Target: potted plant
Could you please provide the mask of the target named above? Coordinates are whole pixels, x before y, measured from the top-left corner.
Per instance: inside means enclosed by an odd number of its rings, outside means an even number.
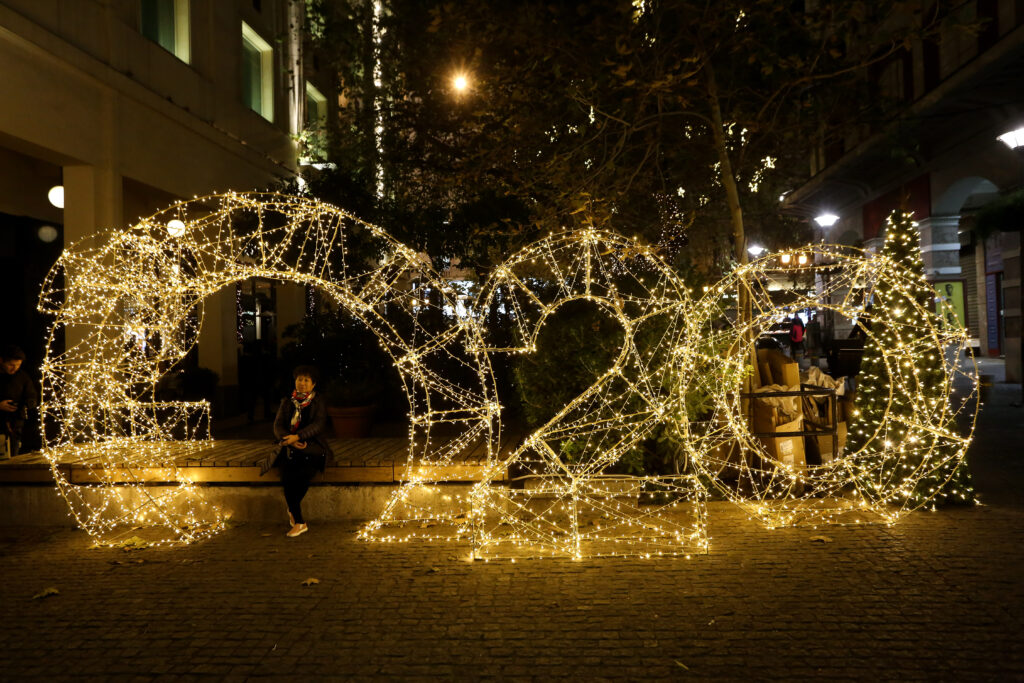
[[[367,378],[350,380],[335,378],[325,383],[322,393],[328,405],[328,414],[331,419],[335,436],[339,438],[363,438],[369,436],[373,418],[378,406],[377,401],[381,393],[380,382]]]

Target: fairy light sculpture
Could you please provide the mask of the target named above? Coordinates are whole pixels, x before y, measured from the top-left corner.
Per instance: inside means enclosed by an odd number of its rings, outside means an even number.
[[[947,479],[964,458],[971,439],[978,402],[978,371],[966,350],[967,331],[944,324],[944,312],[935,312],[932,296],[923,300],[919,293],[928,286],[919,267],[849,248],[815,245],[800,250],[804,264],[793,263],[780,267],[778,256],[765,257],[735,270],[698,302],[694,318],[701,322],[694,335],[731,350],[721,357],[705,357],[706,369],[695,369],[697,376],[720,371],[723,363],[734,368],[712,394],[716,404],[685,444],[696,466],[719,491],[770,527],[832,524],[891,523],[928,502],[929,496],[912,495],[920,482],[944,471]],[[807,309],[832,312],[839,320],[855,321],[863,315],[873,292],[883,284],[887,292],[885,305],[872,308],[870,327],[861,322],[859,327],[878,351],[887,389],[869,429],[859,422],[856,407],[850,417],[850,429],[864,432],[840,458],[823,451],[819,462],[809,463],[798,453],[779,453],[765,445],[776,440],[755,437],[749,416],[759,408],[750,404],[764,399],[748,393],[754,342],[765,337],[786,312]],[[735,313],[741,290],[750,300],[753,314],[747,323]],[[796,277],[812,288],[778,289],[774,282],[781,277]],[[931,368],[927,378],[919,372],[922,358]],[[799,402],[808,399],[795,397],[795,411],[806,414]],[[795,431],[810,430],[801,416]],[[820,415],[823,424],[831,420],[824,409]],[[780,388],[799,391],[798,386]]]
[[[966,454],[977,409],[977,371],[965,350],[966,330],[948,325],[921,294],[927,285],[918,266],[837,246],[807,246],[784,266],[772,255],[735,269],[698,301],[691,300],[683,281],[644,244],[593,228],[548,237],[521,250],[493,271],[469,315],[448,321],[459,303],[421,256],[375,227],[320,201],[268,193],[228,194],[182,202],[127,229],[111,233],[97,246],[75,245],[64,252],[45,282],[39,308],[54,316],[43,374],[44,455],[75,520],[102,543],[140,525],[164,530],[163,543],[195,541],[224,527],[224,516],[174,464],[210,440],[207,402],[157,401],[159,380],[195,346],[203,319],[203,301],[223,287],[258,276],[319,288],[333,306],[348,311],[371,330],[395,363],[409,402],[409,459],[402,485],[360,535],[365,540],[454,539],[470,542],[476,558],[692,555],[707,552],[706,487],[712,487],[770,526],[893,522],[931,499],[920,483],[954,471]],[[814,309],[855,321],[876,286],[887,304],[874,310],[867,336],[879,355],[870,372],[886,375],[887,397],[872,393],[871,417],[856,425],[855,448],[813,464],[772,453],[751,425],[754,346],[786,310]],[[497,458],[501,408],[495,395],[489,354],[536,352],[538,335],[549,317],[571,301],[592,305],[616,322],[623,341],[610,367],[506,457]],[[677,450],[673,471],[642,475],[622,473],[621,460],[663,428]],[[469,449],[485,453],[483,479],[458,491],[437,484],[460,476],[452,463]],[[485,325],[488,310],[497,305],[510,307],[518,336],[512,346],[495,343]],[[804,287],[780,291],[773,281],[783,275],[803,280]],[[84,481],[70,481],[62,463],[75,462]],[[154,472],[171,486],[146,486]],[[738,315],[740,302],[750,302],[751,315]]]
[[[668,390],[682,381],[678,373],[689,366],[686,342],[689,300],[681,279],[645,246],[609,232],[589,229],[549,237],[528,246],[497,267],[478,297],[476,318],[483,320],[491,306],[509,306],[519,342],[512,347],[495,345],[484,330],[482,352],[529,353],[536,351],[537,337],[546,320],[569,301],[588,301],[616,321],[623,331],[623,343],[611,366],[590,386],[531,434],[507,457],[495,460],[469,494],[469,510],[457,518],[441,514],[412,516],[412,522],[429,517],[454,522],[454,528],[407,525],[404,532],[386,538],[401,541],[415,536],[460,537],[472,541],[476,558],[551,556],[631,556],[688,555],[707,552],[704,490],[682,462],[673,473],[638,477],[613,470],[628,450],[636,448],[665,422],[685,430],[683,394]],[[511,485],[498,483],[508,472],[513,478]],[[548,283],[544,293],[531,281]]]
[[[185,201],[110,236],[99,247],[74,246],[65,251],[43,285],[40,309],[54,316],[43,372],[44,455],[50,463],[57,486],[78,524],[103,543],[136,526],[151,526],[167,532],[157,542],[190,542],[215,532],[225,524],[222,512],[204,500],[201,490],[179,473],[174,463],[210,440],[208,402],[157,402],[157,382],[194,347],[203,319],[202,301],[222,288],[255,277],[276,279],[321,289],[333,306],[348,311],[374,332],[395,363],[410,405],[409,458],[412,479],[420,478],[423,465],[445,466],[472,444],[492,458],[499,427],[491,373],[486,356],[465,351],[480,346],[477,326],[437,324],[443,310],[454,305],[440,279],[418,255],[377,228],[320,201],[268,193],[226,194]],[[60,464],[74,461],[89,483],[71,483]],[[144,478],[154,470],[177,485],[149,487]],[[66,352],[59,352],[59,338],[67,339]],[[351,256],[374,251],[372,260]]]

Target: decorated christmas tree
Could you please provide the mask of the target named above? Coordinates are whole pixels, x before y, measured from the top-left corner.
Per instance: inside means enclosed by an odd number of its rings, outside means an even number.
[[[936,505],[974,501],[974,491],[962,452],[963,444],[948,436],[958,429],[942,388],[949,379],[947,361],[936,345],[935,329],[943,327],[941,319],[935,312],[934,292],[924,273],[918,228],[910,213],[895,211],[888,218],[881,258],[888,258],[912,272],[912,285],[894,283],[884,278],[873,284],[871,304],[858,324],[866,332],[861,371],[857,378],[856,410],[851,420],[848,447],[852,454],[864,449],[855,462],[857,482],[862,491],[893,490],[888,502],[913,508],[925,504]],[[926,422],[924,417],[948,413],[945,423],[946,434],[918,427]],[[898,385],[910,390],[896,392],[890,388]],[[901,382],[892,381],[898,373]]]

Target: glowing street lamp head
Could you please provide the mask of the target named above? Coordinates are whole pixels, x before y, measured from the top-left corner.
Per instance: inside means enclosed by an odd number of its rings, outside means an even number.
[[[997,138],[1011,149],[1017,149],[1024,146],[1024,127],[1022,127],[1005,133]]]
[[[839,216],[829,213],[824,213],[817,216],[814,220],[819,226],[825,228],[833,226],[839,219]]]
[[[172,219],[167,223],[166,228],[169,235],[173,237],[178,237],[185,233],[186,226],[184,222],[178,219]]]
[[[48,192],[48,200],[54,207],[62,209],[64,208],[65,194],[63,185],[57,185],[50,188]]]
[[[466,92],[469,88],[469,78],[463,73],[459,73],[454,76],[452,80],[452,85],[457,94],[461,94]]]
[[[755,258],[758,257],[766,251],[766,248],[759,245],[752,245],[747,248],[748,253]]]

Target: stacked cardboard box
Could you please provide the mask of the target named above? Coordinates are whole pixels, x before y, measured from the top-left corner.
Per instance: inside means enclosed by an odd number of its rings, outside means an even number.
[[[791,420],[783,416],[778,409],[767,405],[762,401],[755,399],[753,409],[753,431],[759,433],[776,433],[781,435],[774,437],[758,437],[770,457],[801,473],[805,471],[807,465],[804,444],[804,437],[789,435],[785,433],[803,431],[803,416]]]

